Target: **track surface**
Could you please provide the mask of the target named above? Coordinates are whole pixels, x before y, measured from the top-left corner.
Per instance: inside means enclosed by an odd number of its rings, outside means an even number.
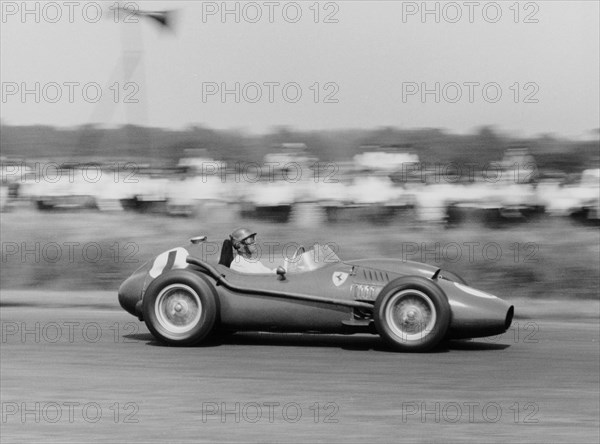
[[[200,348],[171,348],[155,342],[143,323],[121,311],[113,300],[104,305],[63,307],[41,304],[21,305],[2,292],[0,356],[2,406],[1,442],[421,442],[599,442],[599,328],[596,302],[590,302],[587,317],[530,319],[516,319],[511,329],[499,338],[451,342],[428,354],[402,354],[389,352],[375,336],[341,336],[237,334]]]

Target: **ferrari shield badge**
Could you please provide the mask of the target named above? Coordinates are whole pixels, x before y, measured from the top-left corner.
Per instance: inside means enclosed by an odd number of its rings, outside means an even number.
[[[346,280],[349,275],[348,273],[337,271],[339,272],[334,272],[332,276],[332,280],[334,284],[336,287],[342,285]]]

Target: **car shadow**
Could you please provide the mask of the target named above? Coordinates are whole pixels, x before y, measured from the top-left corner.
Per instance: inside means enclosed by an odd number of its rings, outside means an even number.
[[[149,333],[139,333],[124,335],[122,336],[123,340],[129,342],[138,341],[143,342],[141,341],[150,342],[154,342],[158,345],[165,345],[156,340],[152,334],[148,332]]]
[[[363,335],[345,336],[341,335],[278,333],[256,332],[245,332],[220,336],[216,334],[192,348],[206,348],[233,345],[258,346],[303,347],[333,347],[351,350],[386,350],[379,337]],[[155,339],[151,333],[139,333],[122,336],[129,342],[134,341],[146,342],[148,346],[169,347],[171,346]]]
[[[374,351],[390,353],[398,352],[386,343],[377,335],[360,334],[348,335],[297,333],[242,332],[241,332],[223,335],[214,335],[198,345],[192,346],[194,348],[207,348],[231,345],[289,347],[321,347],[338,348],[351,351]],[[148,346],[165,347],[171,346],[155,339],[151,333],[138,333],[123,336],[128,342],[135,341],[145,342]],[[447,353],[450,348],[445,341],[427,353]]]
[[[446,345],[450,350],[471,350],[475,351],[498,350],[503,350],[510,347],[510,344],[506,344],[486,341],[484,337],[484,339],[473,340],[475,339],[467,340],[452,340],[447,342]]]
[[[340,348],[348,350],[380,350],[384,348],[381,344],[380,338],[372,335],[346,335],[297,333],[276,333],[244,332],[222,337],[217,337],[213,339],[215,345],[234,345],[257,346],[301,347],[325,347]]]

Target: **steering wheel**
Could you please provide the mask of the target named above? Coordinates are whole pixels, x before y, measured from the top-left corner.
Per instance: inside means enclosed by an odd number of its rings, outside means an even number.
[[[302,254],[304,254],[306,250],[304,246],[302,245],[300,245],[295,252],[290,260],[290,263],[294,263],[298,257]]]

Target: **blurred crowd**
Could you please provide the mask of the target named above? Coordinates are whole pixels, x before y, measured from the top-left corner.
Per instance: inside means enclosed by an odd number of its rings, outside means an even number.
[[[309,155],[304,143],[282,144],[263,158],[262,162],[228,162],[211,158],[205,150],[189,149],[175,167],[164,168],[134,162],[66,163],[25,161],[15,158],[2,158],[1,211],[15,211],[31,205],[40,210],[93,209],[100,211],[132,211],[193,217],[219,206],[235,206],[242,216],[285,222],[293,221],[310,225],[326,220],[332,222],[361,218],[376,222],[385,222],[401,216],[419,222],[427,221],[454,224],[473,218],[483,218],[492,221],[525,221],[542,215],[569,216],[595,223],[599,218],[600,168],[588,168],[575,176],[556,171],[541,171],[527,149],[508,149],[498,161],[485,164],[423,163],[414,152],[382,146],[369,146],[350,160],[342,162],[323,162]]]

